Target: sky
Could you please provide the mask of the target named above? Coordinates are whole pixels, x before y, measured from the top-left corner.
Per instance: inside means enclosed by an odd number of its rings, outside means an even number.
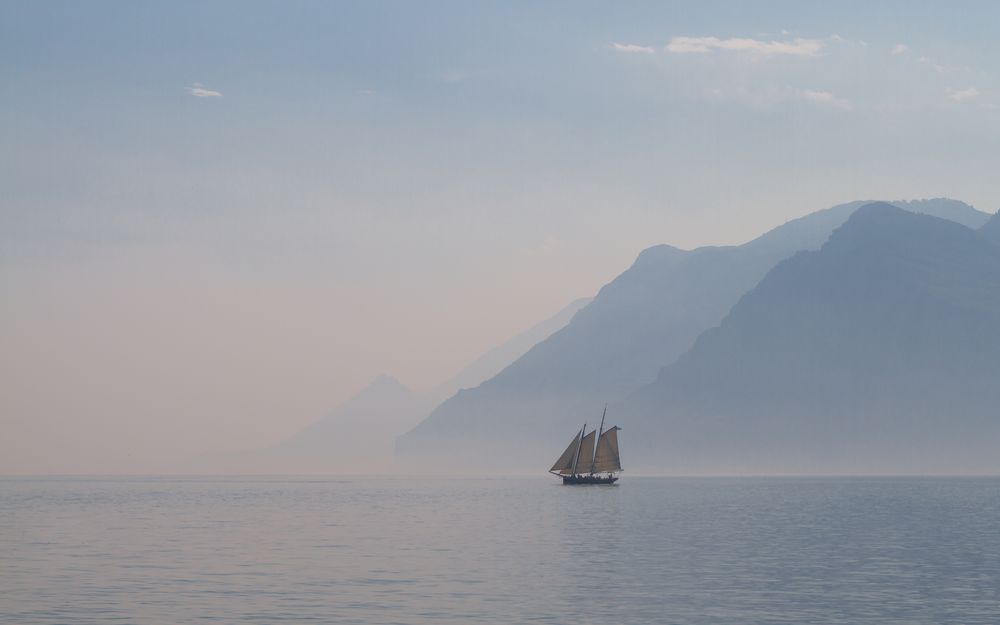
[[[0,12],[0,473],[103,473],[171,470],[185,456],[269,445],[325,414],[383,372],[418,390],[431,388],[489,349],[608,282],[648,246],[666,242],[683,248],[743,242],[796,216],[850,200],[954,197],[991,213],[1000,208],[997,147],[1000,143],[1000,4],[993,2],[545,2],[143,2],[3,2]]]

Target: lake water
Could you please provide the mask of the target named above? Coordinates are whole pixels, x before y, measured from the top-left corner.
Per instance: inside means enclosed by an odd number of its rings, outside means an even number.
[[[721,623],[1000,623],[1000,479],[685,479],[626,477],[615,487],[562,487],[553,479],[336,479],[302,478],[0,479],[0,623],[314,623]]]

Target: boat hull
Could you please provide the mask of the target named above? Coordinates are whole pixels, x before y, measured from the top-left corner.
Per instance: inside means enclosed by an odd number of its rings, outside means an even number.
[[[619,478],[612,475],[599,476],[601,475],[568,475],[563,477],[563,485],[613,485]]]

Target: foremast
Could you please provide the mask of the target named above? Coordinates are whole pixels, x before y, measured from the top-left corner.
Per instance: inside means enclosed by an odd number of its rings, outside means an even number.
[[[583,443],[586,436],[586,424],[585,422],[581,430],[581,435],[578,441],[577,449],[574,457],[571,472],[572,476],[573,475],[577,474],[577,470],[580,456],[583,448]]]

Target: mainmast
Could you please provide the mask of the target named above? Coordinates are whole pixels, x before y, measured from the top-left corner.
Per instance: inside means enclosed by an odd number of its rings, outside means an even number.
[[[606,404],[603,411],[600,426],[598,432],[596,440],[599,444],[601,435],[603,431],[603,424],[606,416],[607,404]],[[597,454],[597,446],[595,443],[595,451],[594,455],[592,459],[590,470],[590,474],[594,473],[595,466]]]

